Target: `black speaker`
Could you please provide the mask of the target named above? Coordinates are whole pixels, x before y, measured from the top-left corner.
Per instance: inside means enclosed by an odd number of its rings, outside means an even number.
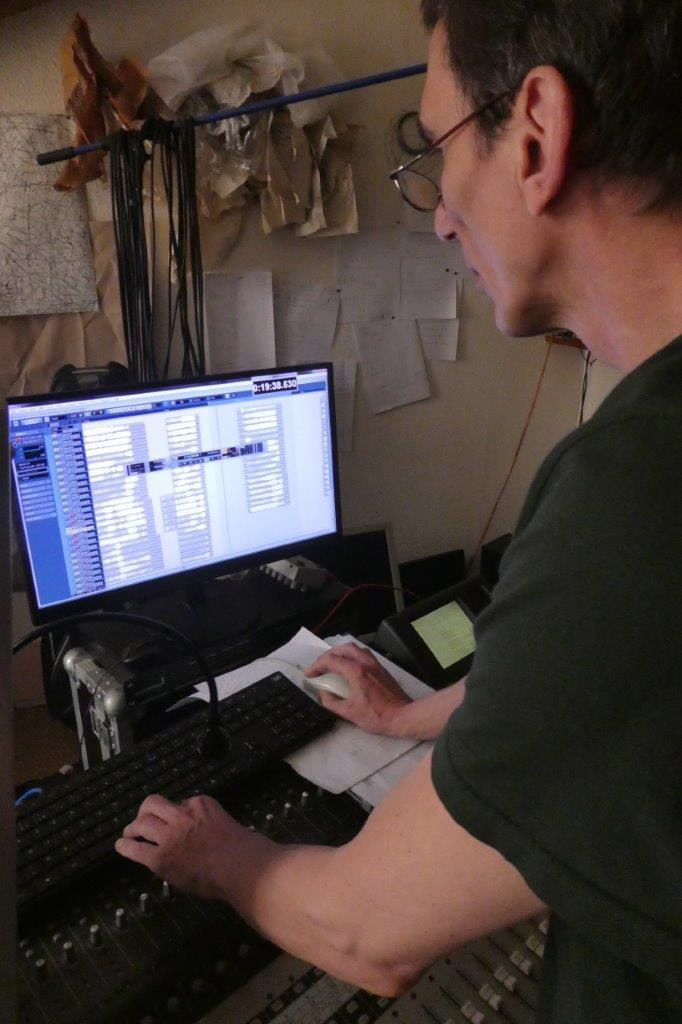
[[[396,603],[397,592],[390,588],[401,585],[394,556],[390,528],[382,524],[364,528],[350,529],[341,536],[316,540],[309,551],[305,544],[298,545],[293,553],[306,555],[335,575],[346,586],[353,587],[368,583],[381,585],[386,589],[374,588],[361,589],[349,596],[335,617],[329,623],[327,634],[349,631],[359,635],[374,632],[381,621],[402,606]]]
[[[399,567],[401,585],[413,592],[416,596],[405,595],[405,603],[410,604],[453,586],[465,578],[466,567],[464,553],[462,549],[457,549],[401,563]]]
[[[512,539],[512,533],[507,533],[485,544],[481,549],[480,570],[481,581],[490,592],[498,582],[500,562]]]

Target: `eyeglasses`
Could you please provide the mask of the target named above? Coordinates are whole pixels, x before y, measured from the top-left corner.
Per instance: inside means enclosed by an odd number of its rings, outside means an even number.
[[[434,212],[442,201],[442,194],[439,183],[441,179],[443,159],[442,144],[456,132],[478,117],[509,94],[509,90],[498,95],[483,106],[472,112],[443,135],[428,145],[425,150],[392,172],[390,176],[404,200],[415,209],[421,212]],[[420,169],[415,169],[415,165],[421,161]]]

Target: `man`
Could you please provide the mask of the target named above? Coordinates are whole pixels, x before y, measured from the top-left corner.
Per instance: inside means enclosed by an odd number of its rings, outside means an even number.
[[[443,241],[459,238],[468,264],[494,303],[498,327],[510,335],[533,335],[556,324],[573,330],[595,354],[628,373],[591,421],[552,451],[531,487],[491,605],[477,623],[477,653],[467,682],[411,704],[368,654],[349,647],[324,655],[313,671],[339,670],[352,686],[348,702],[324,699],[339,714],[377,732],[438,738],[433,754],[380,804],[356,839],[341,849],[277,847],[265,837],[243,830],[210,799],[198,798],[178,807],[158,796],[147,799],[116,848],[178,885],[230,901],[244,918],[283,948],[376,993],[398,994],[452,947],[549,907],[552,912],[538,1022],[557,1024],[682,1020],[682,856],[680,783],[682,611],[682,336],[682,269],[681,8],[678,0],[424,0],[423,11],[432,33],[421,117],[442,163],[439,182],[413,192],[409,178],[425,172],[418,162],[395,175],[405,197],[418,204],[434,188],[436,230]]]

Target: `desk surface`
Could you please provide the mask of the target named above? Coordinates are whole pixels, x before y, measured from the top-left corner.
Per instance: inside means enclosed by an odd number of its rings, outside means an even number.
[[[45,704],[36,707],[15,709],[14,762],[15,784],[20,784],[27,780],[41,778],[58,771],[63,765],[77,761],[79,757],[78,742],[75,731],[50,715]]]

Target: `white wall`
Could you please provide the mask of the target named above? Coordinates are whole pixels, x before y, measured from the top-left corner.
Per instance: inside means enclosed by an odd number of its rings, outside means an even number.
[[[458,362],[428,364],[434,397],[428,401],[372,417],[363,398],[360,372],[353,453],[341,456],[342,494],[345,523],[355,525],[387,520],[393,522],[399,558],[417,557],[457,546],[472,551],[509,466],[530,404],[546,348],[544,340],[507,340],[496,331],[487,298],[470,288],[464,294]],[[277,4],[254,0],[249,6],[249,20],[269,20],[273,37],[290,49],[320,41],[348,76],[366,74],[425,59],[425,36],[419,21],[417,0],[278,0]],[[243,6],[235,0],[166,0],[163,4],[146,0],[85,0],[78,6],[90,24],[94,41],[109,59],[135,55],[144,61],[193,31],[242,17]],[[58,112],[62,111],[57,49],[75,9],[71,0],[58,0],[0,22],[0,112]],[[354,163],[361,229],[400,221],[401,202],[386,177],[391,168],[390,125],[398,113],[418,106],[421,79],[413,78],[344,96],[336,108],[351,121],[364,126]],[[490,532],[491,537],[512,528],[528,484],[543,455],[577,422],[582,364],[576,351],[556,347],[551,355],[538,407],[518,464]],[[334,280],[334,239],[297,239],[286,231],[265,239],[252,217],[224,269],[269,268],[308,280]]]

